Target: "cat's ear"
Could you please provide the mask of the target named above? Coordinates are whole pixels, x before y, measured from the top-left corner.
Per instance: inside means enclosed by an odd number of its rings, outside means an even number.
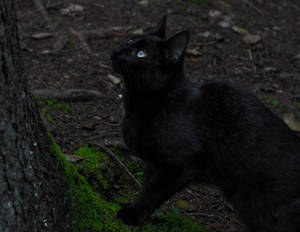
[[[165,39],[166,35],[166,29],[167,15],[164,15],[161,19],[159,23],[152,29],[151,34],[159,37],[163,39]]]
[[[167,57],[170,61],[175,62],[182,59],[184,55],[185,51],[186,48],[189,41],[189,32],[185,31],[183,31],[181,32],[174,35],[174,36],[167,40]]]

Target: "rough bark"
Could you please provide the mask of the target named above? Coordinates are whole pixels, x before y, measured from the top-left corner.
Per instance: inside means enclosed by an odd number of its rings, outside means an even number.
[[[56,231],[54,232],[69,231],[67,192],[67,187],[64,175],[64,170],[57,163],[57,155],[50,151],[50,141],[41,122],[37,107],[31,95],[28,90],[22,63],[20,58],[18,40],[14,0],[0,0],[0,231],[15,232]]]

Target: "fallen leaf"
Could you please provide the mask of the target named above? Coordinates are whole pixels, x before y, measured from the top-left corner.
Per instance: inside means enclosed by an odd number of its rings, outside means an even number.
[[[210,10],[209,13],[210,17],[215,18],[217,18],[221,16],[222,14],[220,11],[216,10]]]
[[[230,21],[221,21],[218,23],[218,27],[219,26],[223,28],[229,28],[231,25]]]
[[[74,4],[70,4],[68,8],[71,12],[80,12],[84,10],[84,7],[80,5]]]
[[[99,121],[102,119],[100,116],[94,116],[93,119]]]
[[[147,6],[148,4],[148,0],[142,0],[138,2],[140,3],[140,4],[144,6]]]
[[[116,85],[120,84],[121,80],[121,79],[111,74],[108,74],[108,79],[113,83]]]
[[[186,53],[187,55],[196,56],[201,56],[202,54],[198,51],[195,49],[186,49]]]
[[[139,35],[143,34],[143,29],[138,29],[134,31],[133,34],[135,35]]]
[[[65,157],[67,161],[73,163],[78,163],[83,161],[88,159],[86,158],[82,157],[78,155],[72,155],[64,154]]]
[[[247,72],[252,72],[252,69],[245,66],[243,66],[242,69],[243,70]]]
[[[32,38],[37,39],[42,39],[51,38],[53,35],[50,33],[42,32],[40,33],[36,33],[32,35]]]
[[[178,207],[186,210],[191,212],[196,210],[197,208],[198,207],[194,204],[193,204],[190,202],[183,200],[179,200],[181,201],[177,201],[177,203]]]
[[[188,204],[189,205],[187,201],[181,200],[179,201],[177,201],[177,205],[181,208],[185,208],[184,209],[188,208]]]
[[[275,72],[279,70],[275,67],[265,67],[264,70],[266,72]]]
[[[292,113],[288,113],[283,115],[283,120],[293,131],[300,132],[300,122],[296,120],[295,115]]]
[[[258,35],[248,34],[246,35],[245,35],[243,39],[245,43],[246,42],[248,44],[255,44],[262,40],[261,36]]]
[[[232,28],[234,32],[236,32],[240,34],[245,35],[249,34],[249,32],[245,29],[238,26],[233,26]]]
[[[197,62],[198,60],[195,58],[188,58],[189,61],[193,62]]]
[[[209,31],[205,31],[207,32],[199,33],[199,36],[206,38],[208,38],[210,36],[210,32]]]
[[[50,50],[45,50],[41,51],[41,54],[44,55],[50,54]]]

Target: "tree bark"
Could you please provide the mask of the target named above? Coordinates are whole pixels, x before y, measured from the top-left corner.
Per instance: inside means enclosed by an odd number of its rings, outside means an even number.
[[[17,23],[15,11],[15,0],[0,0],[0,231],[10,232],[63,231],[70,231],[68,216],[69,214],[67,195],[68,191],[63,168],[57,164],[57,155],[50,151],[51,142],[41,121],[36,104],[28,90],[22,62],[20,57],[17,30]]]

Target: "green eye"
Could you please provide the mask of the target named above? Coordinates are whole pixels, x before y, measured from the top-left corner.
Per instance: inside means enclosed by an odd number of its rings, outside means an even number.
[[[139,50],[137,53],[137,57],[139,58],[143,58],[147,56],[147,55],[143,50]]]

